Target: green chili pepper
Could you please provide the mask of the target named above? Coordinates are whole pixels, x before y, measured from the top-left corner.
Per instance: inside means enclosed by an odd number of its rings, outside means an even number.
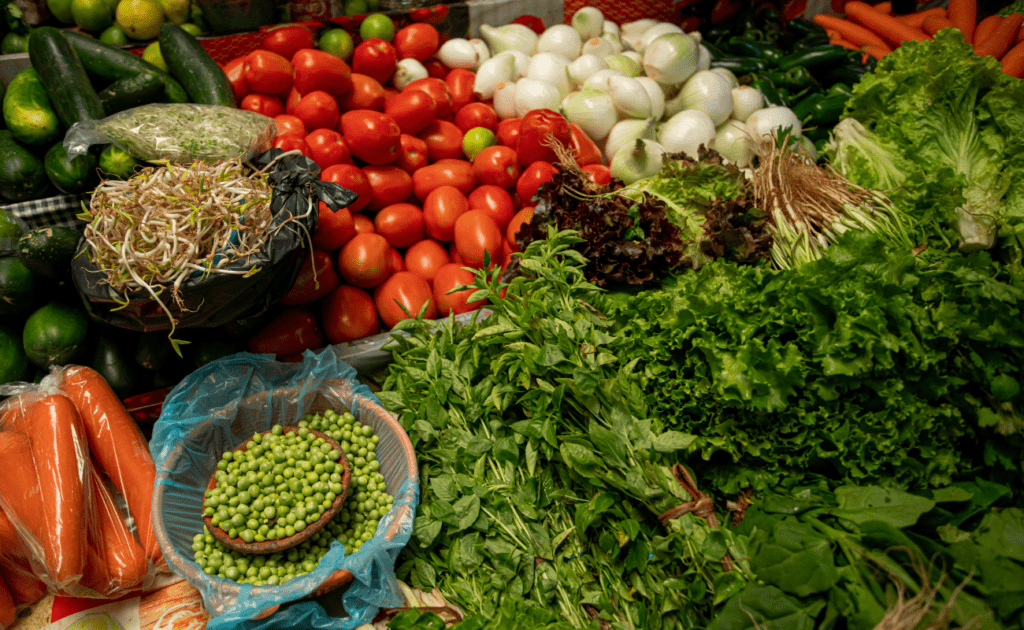
[[[772,82],[770,78],[755,74],[750,77],[749,85],[758,89],[762,94],[766,103],[772,105],[786,106],[786,103],[777,86]]]
[[[787,22],[786,25],[787,30],[797,37],[800,38],[818,37],[827,40],[828,36],[824,28],[810,20],[798,17]]]
[[[818,142],[823,142],[827,141],[831,133],[831,129],[826,127],[813,127],[811,128],[805,128],[802,133],[806,137],[817,145]]]
[[[829,71],[824,80],[829,84],[842,83],[853,85],[859,82],[864,76],[870,72],[867,68],[867,64],[851,64],[841,65]]]
[[[799,66],[810,68],[846,62],[848,49],[830,44],[826,44],[795,52],[783,58],[778,64],[778,68],[784,71]]]
[[[729,56],[720,48],[706,39],[705,39],[700,42],[708,51],[712,60],[715,60]]]
[[[802,124],[808,124],[812,118],[812,115],[815,108],[825,97],[821,92],[813,92],[803,97],[790,108]]]
[[[844,96],[848,97],[852,96],[852,90],[850,86],[841,82],[837,82],[828,89],[826,96],[844,95]]]
[[[829,40],[827,36],[825,37],[813,36],[801,39],[792,46],[792,52],[803,51],[812,48],[829,44]]]
[[[724,57],[714,60],[712,67],[721,67],[729,70],[738,76],[744,74],[763,71],[767,68],[767,64],[764,60],[748,57]]]
[[[771,65],[775,65],[782,59],[783,55],[781,51],[775,46],[769,43],[752,41],[746,38],[734,37],[730,37],[727,43],[728,49],[737,55],[742,56],[752,57],[764,60]]]
[[[723,26],[719,25],[703,31],[702,43],[706,45],[706,41],[719,42],[726,39],[731,35],[732,30],[727,26]]]
[[[813,122],[818,125],[828,126],[832,126],[838,123],[847,103],[848,97],[842,94],[827,97],[813,107]]]

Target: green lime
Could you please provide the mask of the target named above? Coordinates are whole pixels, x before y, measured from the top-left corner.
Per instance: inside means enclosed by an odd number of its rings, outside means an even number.
[[[9,32],[0,43],[0,54],[11,54],[27,52],[28,48],[28,36],[19,34],[14,32]]]
[[[90,32],[101,32],[113,23],[111,12],[104,0],[72,0],[71,5],[71,10],[75,23],[84,30]]]
[[[158,41],[154,41],[145,48],[143,52],[142,58],[165,72],[169,72],[169,69],[162,55]]]
[[[103,174],[109,177],[120,179],[128,179],[133,175],[141,163],[127,152],[113,145],[109,145],[102,152],[99,159],[99,167]]]
[[[194,36],[198,36],[202,33],[202,29],[198,25],[191,23],[185,23],[179,26],[181,29]]]
[[[22,236],[23,230],[10,211],[0,208],[0,238],[16,238]]]
[[[343,29],[337,28],[326,31],[321,37],[319,42],[319,46],[322,51],[328,52],[342,59],[348,59],[352,55],[354,48],[354,43],[350,34]]]
[[[378,38],[389,42],[393,39],[395,31],[395,24],[387,15],[380,13],[373,13],[365,18],[360,26],[360,35],[364,40],[374,38]]]
[[[366,0],[346,0],[344,7],[345,16],[362,15],[368,13],[368,5]]]
[[[463,139],[462,146],[463,150],[469,161],[472,161],[479,152],[488,147],[495,145],[497,141],[495,135],[490,129],[483,127],[475,127],[466,132]]]
[[[65,24],[74,24],[74,19],[71,10],[71,0],[47,0],[47,7],[56,19]]]
[[[156,38],[165,19],[164,9],[158,0],[121,0],[117,6],[116,12],[117,22],[129,37],[136,40],[148,40]]]
[[[126,44],[130,41],[120,25],[114,24],[103,31],[98,39],[102,43],[113,46],[117,46]]]

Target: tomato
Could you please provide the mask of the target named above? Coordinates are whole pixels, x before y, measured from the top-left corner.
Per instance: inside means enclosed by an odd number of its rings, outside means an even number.
[[[464,160],[444,159],[413,172],[414,193],[417,199],[424,200],[431,191],[441,186],[449,185],[457,188],[465,194],[470,193],[475,186],[475,180],[471,163]]]
[[[264,50],[256,50],[249,54],[245,62],[243,73],[243,77],[250,90],[267,94],[286,94],[292,86],[292,68],[288,59],[276,53]]]
[[[372,191],[372,196],[367,208],[372,211],[378,211],[393,204],[404,202],[411,196],[413,187],[411,176],[405,171],[394,165],[384,166],[365,166],[363,170],[370,184]]]
[[[396,249],[393,246],[390,251],[391,267],[391,275],[398,272],[406,270],[403,258],[400,252]]]
[[[515,150],[505,146],[496,145],[484,149],[473,159],[473,172],[478,183],[495,185],[507,189],[513,188],[520,177],[520,168]]]
[[[337,288],[339,278],[333,267],[331,256],[326,252],[313,249],[310,256],[305,258],[296,278],[287,294],[281,300],[281,304],[290,306],[303,305],[315,302]]]
[[[236,103],[240,102],[251,91],[246,83],[244,77],[244,68],[247,55],[243,55],[228,62],[224,67],[224,71],[232,87],[234,94]]]
[[[442,120],[433,120],[416,136],[427,143],[429,159],[433,161],[444,159],[457,159],[463,157],[462,143],[464,134],[455,124]]]
[[[422,210],[413,204],[405,203],[396,203],[383,208],[374,218],[375,231],[386,239],[391,246],[397,249],[403,249],[424,239],[424,219]]]
[[[317,349],[323,346],[323,334],[319,328],[314,315],[306,309],[292,307],[283,311],[250,339],[248,345],[248,351],[258,354],[275,354],[279,357],[300,353],[308,349]]]
[[[299,92],[304,95],[314,91],[323,91],[336,96],[341,96],[348,92],[352,89],[351,69],[345,61],[330,53],[308,47],[296,52],[292,60],[292,65],[294,69],[294,85]]]
[[[513,150],[517,149],[522,119],[517,118],[503,120],[499,122],[496,134],[500,145],[512,148]]]
[[[355,228],[356,234],[375,233],[374,225],[372,220],[364,215],[358,213],[353,215],[353,220]]]
[[[471,287],[475,279],[473,272],[463,268],[462,262],[452,262],[437,270],[433,282],[433,294],[440,316],[446,316],[451,313],[458,314],[472,311],[484,306],[485,301],[481,300],[467,304],[467,299],[477,290]],[[450,293],[456,286],[471,286],[455,293]]]
[[[449,7],[444,5],[436,5],[434,6],[415,9],[410,12],[411,19],[415,22],[422,23],[439,24],[445,20],[449,13]]]
[[[600,150],[591,138],[577,125],[570,123],[572,147],[574,151],[575,162],[581,167],[593,164],[602,164],[603,160]]]
[[[400,138],[400,143],[401,153],[398,159],[394,164],[408,173],[411,174],[428,164],[428,150],[425,142],[414,136],[407,134],[402,134]]]
[[[455,222],[460,215],[469,210],[469,202],[463,192],[452,186],[442,186],[431,191],[423,202],[423,211],[426,234],[433,239],[446,242],[452,241],[454,237]]]
[[[452,70],[445,76],[445,82],[449,89],[452,100],[452,112],[457,112],[467,105],[476,101],[476,96],[474,93],[474,87],[476,76],[474,72],[464,68],[457,68]]]
[[[355,341],[379,332],[379,322],[376,307],[371,296],[367,292],[353,286],[341,285],[324,299],[322,310],[324,330],[329,341],[333,344]]]
[[[520,126],[518,143],[516,148],[520,164],[525,167],[537,161],[544,160],[550,162],[558,162],[558,157],[554,150],[548,144],[552,138],[563,146],[567,148],[572,146],[572,133],[568,121],[558,113],[547,109],[539,109],[528,112],[523,118]]]
[[[285,102],[285,113],[288,115],[294,115],[294,111],[296,107],[301,100],[302,96],[295,87],[292,87]]]
[[[435,58],[431,58],[423,62],[428,74],[428,76],[432,78],[444,79],[449,71],[448,67],[444,65],[441,61]]]
[[[277,131],[277,136],[286,135],[296,135],[304,137],[308,134],[304,124],[301,119],[293,115],[286,114],[282,114],[274,117]]]
[[[342,276],[348,284],[361,288],[371,288],[380,284],[391,273],[391,258],[390,251],[391,247],[383,236],[373,233],[367,234],[359,233],[350,239],[341,249],[338,260],[338,266]]]
[[[243,98],[239,105],[239,109],[246,110],[261,114],[272,118],[285,113],[285,108],[281,99],[275,96],[259,93],[250,93]]]
[[[385,326],[390,329],[401,320],[411,316],[416,318],[423,309],[423,314],[426,319],[435,319],[437,315],[437,310],[433,300],[433,295],[428,282],[417,274],[407,271],[402,271],[394,274],[383,283],[374,293],[374,302]]]
[[[338,122],[339,110],[335,97],[325,91],[313,91],[303,96],[294,109],[294,115],[303,121],[307,129],[333,129]]]
[[[582,167],[582,171],[587,174],[590,179],[597,184],[604,186],[610,183],[611,175],[609,167],[602,164],[591,164],[586,166]]]
[[[516,185],[517,192],[522,203],[532,205],[533,198],[541,184],[549,182],[558,169],[548,161],[538,161],[529,165],[522,173]]]
[[[504,237],[502,240],[502,259],[501,268],[503,274],[511,261],[512,255],[514,251],[511,245]]]
[[[441,267],[451,262],[450,256],[443,246],[435,240],[426,239],[418,242],[409,247],[405,256],[405,268],[432,283],[437,272]]]
[[[276,53],[287,59],[292,60],[295,53],[302,49],[314,47],[314,36],[306,27],[295,25],[293,26],[285,26],[271,30],[264,37],[259,48]]]
[[[511,197],[505,189],[498,186],[488,184],[477,187],[468,197],[469,210],[481,210],[488,214],[495,222],[503,234],[515,214]]]
[[[499,123],[497,115],[493,107],[483,103],[470,103],[457,110],[454,122],[464,133],[475,127],[483,127],[497,133]]]
[[[384,111],[395,120],[404,134],[416,135],[435,119],[438,105],[428,93],[417,90],[400,92],[386,101]]]
[[[319,218],[317,229],[313,237],[313,248],[327,252],[331,252],[339,248],[349,241],[356,233],[353,216],[348,208],[341,208],[336,211],[331,210],[324,202],[319,202],[318,207]]]
[[[303,155],[308,157],[310,152],[308,144],[303,137],[292,135],[282,135],[275,138],[272,144],[272,148],[278,148],[287,152],[297,150]]]
[[[373,78],[382,84],[388,81],[394,73],[396,68],[397,58],[395,47],[390,43],[380,38],[373,38],[362,41],[355,49],[352,60],[352,67],[353,71]]]
[[[453,263],[457,263],[459,266],[463,267],[467,265],[466,261],[462,257],[459,253],[455,244],[453,240],[449,245],[448,251],[450,256]]]
[[[385,96],[384,89],[380,82],[368,76],[353,72],[351,76],[352,88],[341,97],[339,104],[342,111],[349,111],[362,109],[379,111],[384,112]]]
[[[321,174],[321,180],[335,183],[359,195],[356,201],[348,207],[349,211],[355,213],[363,209],[372,200],[372,189],[366,175],[360,168],[350,164],[338,164],[325,168]]]
[[[419,79],[407,85],[403,91],[410,90],[417,90],[424,91],[431,95],[437,104],[437,118],[441,119],[445,118],[452,113],[452,101],[450,91],[447,85],[443,80],[432,77]]]
[[[531,222],[534,214],[534,207],[530,206],[524,208],[517,212],[508,225],[506,231],[506,238],[510,246],[511,251],[516,252],[520,251],[516,237],[522,226]]]
[[[395,34],[392,42],[395,48],[399,59],[413,58],[421,62],[426,61],[439,49],[440,37],[436,28],[429,24],[418,23],[407,26],[401,29]]]
[[[354,156],[370,164],[377,165],[389,164],[397,159],[399,152],[401,131],[394,119],[380,112],[369,110],[355,110],[344,113],[341,117],[342,132]]]
[[[306,136],[306,141],[310,148],[310,157],[323,169],[336,164],[351,164],[351,159],[349,149],[340,134],[332,129],[321,128],[313,131]]]
[[[502,233],[499,227],[489,214],[481,210],[469,210],[459,216],[456,220],[454,234],[454,241],[456,248],[461,256],[470,266],[482,268],[487,254],[492,265],[500,262]]]
[[[546,28],[542,19],[534,15],[524,14],[511,21],[512,23],[525,25],[539,35],[543,34]]]

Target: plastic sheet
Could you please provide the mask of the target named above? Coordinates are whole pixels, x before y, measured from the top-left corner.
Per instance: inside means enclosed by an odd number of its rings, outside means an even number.
[[[214,361],[190,375],[168,395],[150,445],[158,469],[154,502],[154,527],[169,566],[201,592],[208,611],[214,616],[207,626],[210,630],[287,628],[348,629],[370,622],[381,607],[398,606],[403,600],[394,573],[395,559],[410,537],[419,497],[419,476],[410,441],[395,419],[383,409],[371,391],[356,380],[356,371],[328,350],[320,353],[304,352],[302,363],[278,363],[271,356],[242,353]],[[275,424],[294,425],[306,414],[330,410],[350,410],[357,420],[372,427],[380,438],[377,455],[388,493],[395,497],[391,510],[380,520],[375,536],[356,553],[349,556],[336,540],[314,571],[278,586],[252,587],[204,573],[193,559],[192,539],[203,527],[201,516],[204,488],[222,453]],[[317,602],[301,601],[346,581],[351,573],[351,581],[341,598],[347,617],[331,617]]]

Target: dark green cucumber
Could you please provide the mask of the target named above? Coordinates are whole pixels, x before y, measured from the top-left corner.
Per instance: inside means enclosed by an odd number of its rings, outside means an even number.
[[[61,137],[62,131],[59,119],[51,103],[38,73],[34,68],[30,67],[19,72],[9,84],[3,100],[3,117],[9,130],[15,139],[24,144],[31,147],[48,146]]]
[[[93,37],[71,31],[65,31],[65,37],[76,53],[88,73],[113,81],[117,81],[144,72],[156,72],[161,78],[164,84],[164,97],[167,102],[178,103],[188,102],[188,95],[183,86],[169,74],[137,56],[126,51],[102,43]]]
[[[152,103],[158,101],[164,89],[164,83],[157,73],[148,71],[116,81],[98,94],[106,112],[109,115],[135,107]]]
[[[62,123],[67,127],[79,122],[103,119],[105,115],[102,104],[91,83],[81,62],[61,31],[53,27],[38,27],[33,33],[29,42],[29,55],[32,65],[40,75],[50,101]]]
[[[36,286],[33,273],[15,256],[0,257],[0,316],[7,316],[16,315],[26,311],[31,307]]]
[[[6,92],[6,84],[0,79],[0,103],[2,103],[4,96]],[[1,114],[0,116],[0,129],[5,129],[5,123]]]
[[[25,201],[40,198],[48,188],[49,184],[42,161],[26,148],[15,141],[10,131],[4,130],[0,132],[0,196],[11,201]]]
[[[236,107],[233,89],[224,71],[203,48],[196,38],[173,23],[166,22],[161,26],[158,38],[161,53],[171,73],[184,87],[194,103]]]
[[[81,234],[70,228],[56,226],[34,229],[20,238],[19,243],[19,258],[24,265],[34,273],[47,278],[61,278],[70,272],[71,262],[76,252]]]
[[[118,396],[123,398],[135,393],[137,367],[131,364],[122,349],[113,340],[102,334],[96,342],[96,347],[91,367],[101,374]]]
[[[0,325],[0,384],[23,380],[28,374],[28,360],[22,345],[22,341],[15,332]]]
[[[78,194],[91,190],[95,185],[97,178],[97,158],[90,152],[70,159],[61,142],[56,142],[44,155],[43,163],[48,179],[62,192],[68,194]]]

